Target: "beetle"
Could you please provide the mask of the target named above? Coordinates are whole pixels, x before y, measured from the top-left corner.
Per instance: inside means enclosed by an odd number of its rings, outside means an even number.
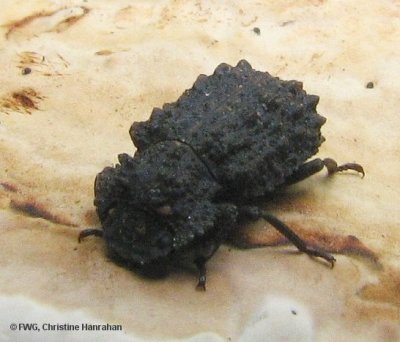
[[[199,270],[198,289],[206,289],[206,263],[223,243],[229,242],[238,225],[244,220],[264,219],[281,233],[301,251],[311,256],[322,258],[333,267],[336,258],[319,248],[312,247],[282,221],[253,203],[272,198],[278,190],[305,179],[326,167],[329,175],[346,170],[353,170],[365,175],[361,164],[347,163],[339,166],[332,158],[310,160],[324,140],[320,130],[326,119],[316,112],[319,96],[306,94],[301,82],[281,80],[267,73],[254,70],[247,61],[241,60],[235,67],[221,63],[210,76],[200,75],[191,89],[186,90],[176,102],[164,104],[162,108],[154,108],[148,121],[132,123],[129,133],[137,151],[133,157],[125,153],[118,156],[119,163],[113,167],[106,167],[96,176],[94,188],[95,195],[94,204],[103,229],[86,229],[80,232],[79,241],[90,235],[103,236],[111,259],[148,277],[164,277],[174,268],[190,264]]]

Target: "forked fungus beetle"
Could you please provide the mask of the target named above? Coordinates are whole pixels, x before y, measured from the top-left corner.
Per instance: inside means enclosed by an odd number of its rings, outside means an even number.
[[[162,109],[154,108],[149,121],[132,123],[130,135],[137,150],[133,157],[123,153],[118,156],[119,162],[115,167],[107,167],[97,175],[94,188],[97,213],[103,229],[87,229],[80,232],[79,241],[90,235],[103,236],[109,255],[114,260],[149,277],[159,277],[167,275],[172,268],[190,264],[195,265],[199,271],[198,289],[205,289],[206,277],[206,263],[222,243],[229,241],[240,221],[264,219],[285,236],[302,252],[314,257],[319,257],[334,265],[335,257],[320,249],[311,247],[291,229],[277,218],[251,204],[263,198],[270,199],[277,190],[305,179],[326,167],[329,175],[345,170],[354,170],[364,175],[362,165],[351,163],[338,166],[332,158],[307,160],[316,153],[324,139],[319,130],[326,120],[315,111],[320,97],[313,95],[307,95],[299,81],[283,81],[264,72],[255,71],[247,61],[243,60],[234,67],[221,63],[211,76],[200,75],[191,89],[185,91],[176,102],[165,104]]]

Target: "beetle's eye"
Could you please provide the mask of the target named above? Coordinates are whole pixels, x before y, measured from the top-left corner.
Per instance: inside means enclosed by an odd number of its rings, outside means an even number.
[[[159,214],[163,216],[167,216],[172,215],[173,212],[171,206],[167,205],[163,205],[163,206],[158,207],[155,211]]]

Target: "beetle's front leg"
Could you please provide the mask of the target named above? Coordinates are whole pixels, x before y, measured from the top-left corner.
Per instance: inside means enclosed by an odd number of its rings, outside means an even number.
[[[90,229],[85,229],[81,231],[78,237],[78,242],[80,242],[86,237],[92,235],[94,235],[98,237],[103,237],[103,230],[94,228],[88,228]]]
[[[202,291],[206,291],[206,268],[205,266],[206,260],[202,258],[199,258],[195,260],[195,264],[197,267],[199,271],[199,278],[198,283],[196,287],[197,290]]]

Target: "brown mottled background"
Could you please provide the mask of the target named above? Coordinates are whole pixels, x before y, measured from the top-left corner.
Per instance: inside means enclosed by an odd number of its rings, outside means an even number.
[[[45,0],[25,1],[3,0],[0,16],[0,300],[0,339],[23,338],[29,335],[8,330],[12,320],[44,322],[55,318],[60,323],[85,320],[122,324],[125,334],[112,336],[121,340],[148,340],[181,338],[202,341],[238,340],[244,329],[252,327],[251,318],[264,298],[284,298],[267,305],[269,313],[287,300],[306,310],[298,324],[288,324],[291,339],[303,332],[309,341],[400,341],[400,192],[400,112],[400,2],[396,0],[211,1]],[[94,176],[104,167],[115,163],[118,152],[135,152],[127,131],[133,121],[147,119],[153,107],[175,100],[201,73],[210,74],[221,61],[234,64],[245,57],[254,67],[285,79],[300,79],[309,93],[320,95],[319,112],[329,119],[322,129],[326,140],[318,155],[332,157],[340,162],[357,161],[366,168],[364,180],[351,172],[328,179],[323,172],[293,187],[265,207],[310,241],[338,254],[334,270],[297,252],[262,220],[242,229],[247,239],[280,247],[244,251],[223,247],[209,263],[208,291],[204,293],[194,291],[195,275],[179,271],[163,281],[147,281],[109,261],[105,255],[103,241],[93,238],[78,245],[77,237],[80,230],[98,224],[92,201]],[[271,341],[282,332],[281,322],[269,325]],[[74,333],[68,337],[95,339],[95,334]],[[37,334],[39,341],[53,336],[43,331]]]

